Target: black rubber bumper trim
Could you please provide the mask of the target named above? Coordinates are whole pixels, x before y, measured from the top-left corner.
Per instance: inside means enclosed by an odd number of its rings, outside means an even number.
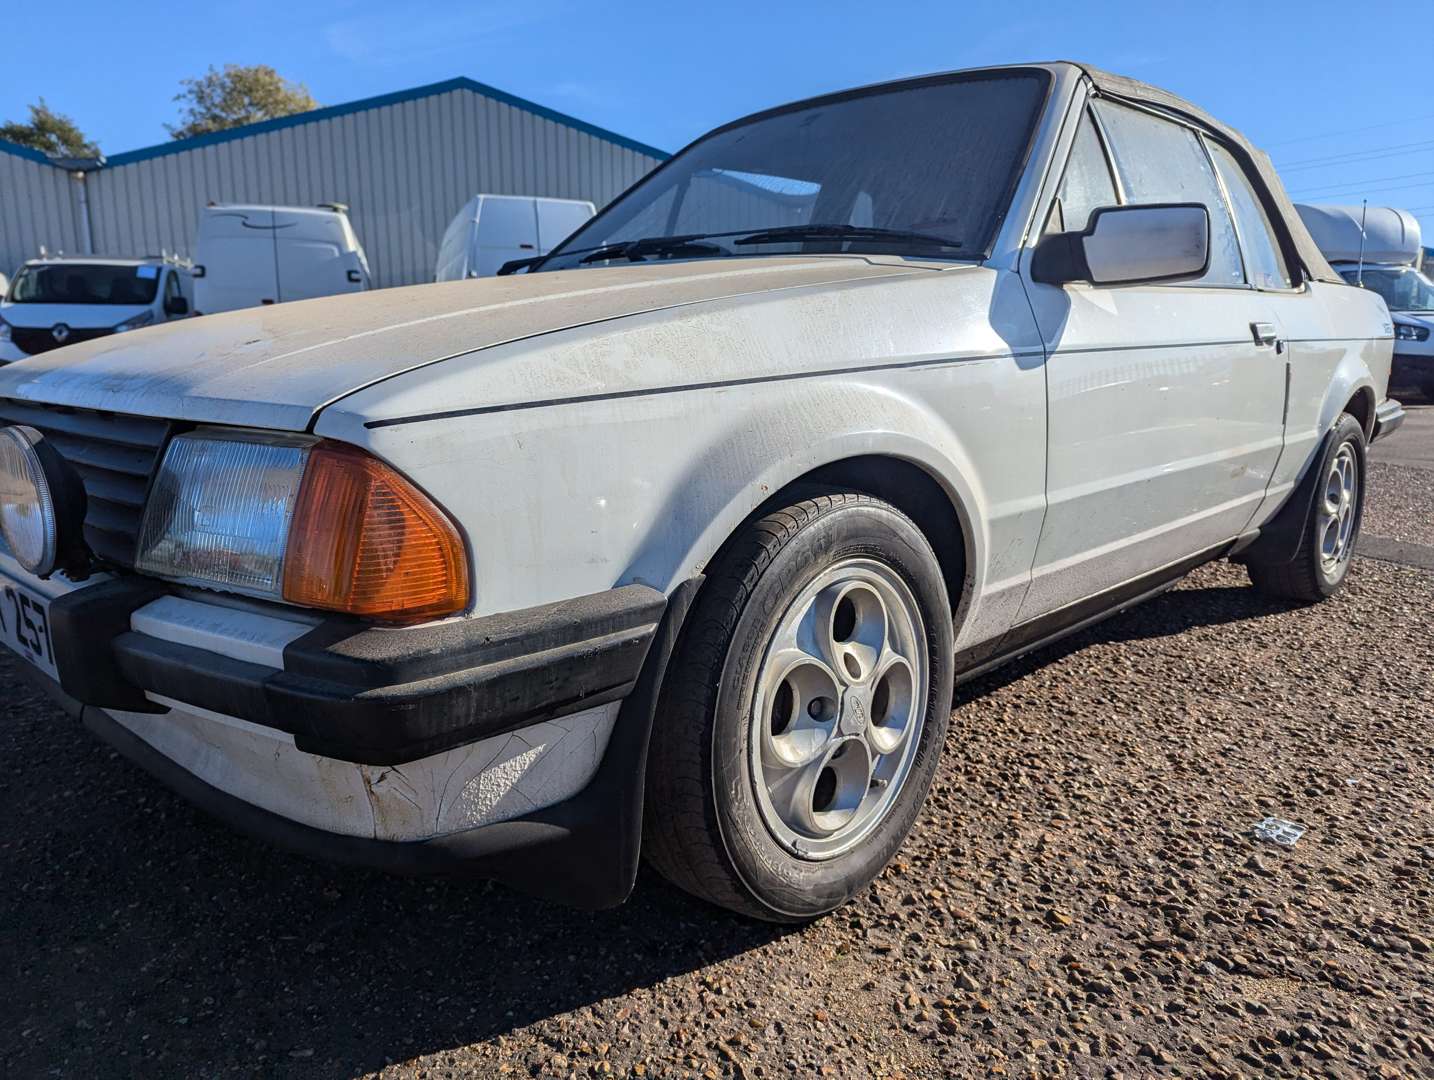
[[[144,691],[126,679],[108,643],[129,630],[132,612],[165,593],[158,583],[142,578],[123,577],[80,588],[52,600],[49,612],[51,641],[64,692],[76,700],[99,706],[142,712],[165,711],[145,698]]]
[[[309,857],[402,874],[457,874],[493,879],[538,897],[588,909],[610,908],[626,900],[633,886],[639,864],[647,756],[660,686],[688,611],[701,583],[701,577],[682,582],[666,603],[632,690],[621,706],[603,758],[592,780],[570,800],[513,820],[422,841],[398,842],[339,835],[292,821],[219,790],[178,765],[98,708],[82,707],[84,725],[126,757],[198,807],[245,834]],[[51,693],[63,699],[53,683]],[[81,709],[71,701],[66,709]]]
[[[626,697],[634,686],[667,601],[656,589],[632,584],[598,594],[521,611],[402,630],[378,629],[338,620],[320,625],[286,647],[282,671],[126,630],[114,638],[113,653],[119,670],[130,686],[291,734],[299,750],[361,764],[394,765]]]

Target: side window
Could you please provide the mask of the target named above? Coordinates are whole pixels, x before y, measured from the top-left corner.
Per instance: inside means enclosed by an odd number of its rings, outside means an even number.
[[[1227,149],[1217,143],[1206,141],[1230,200],[1245,260],[1247,275],[1251,284],[1263,289],[1292,288],[1292,281],[1266,212],[1250,184],[1247,175]]]
[[[1054,223],[1061,231],[1080,231],[1086,228],[1092,211],[1100,207],[1118,205],[1118,199],[1104,151],[1090,114],[1087,110],[1083,115],[1074,139],[1059,194],[1061,220]]]
[[[1231,216],[1223,200],[1211,162],[1196,134],[1190,129],[1142,111],[1099,100],[1094,104],[1111,142],[1111,149],[1128,204],[1173,203],[1201,203],[1209,209],[1211,227],[1210,266],[1198,284],[1236,286],[1245,282],[1239,247]]]

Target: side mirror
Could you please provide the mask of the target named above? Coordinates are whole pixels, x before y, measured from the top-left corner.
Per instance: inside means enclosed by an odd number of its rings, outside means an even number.
[[[355,269],[348,269],[346,276],[349,283],[361,283],[363,279],[360,271]]]
[[[174,316],[180,316],[188,314],[190,309],[188,301],[184,296],[176,296],[165,299],[164,306],[164,310],[167,315]]]
[[[205,277],[206,271],[204,265],[193,265],[190,270],[191,276],[194,278],[201,278]]]
[[[1210,224],[1208,208],[1201,204],[1188,203],[1103,207],[1095,210],[1085,231],[1056,233],[1042,238],[1032,255],[1031,274],[1034,280],[1055,286],[1077,281],[1110,286],[1194,279],[1204,276],[1209,265]]]

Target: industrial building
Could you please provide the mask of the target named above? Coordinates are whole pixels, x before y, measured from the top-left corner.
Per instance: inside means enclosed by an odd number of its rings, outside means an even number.
[[[0,272],[7,273],[41,251],[110,255],[174,254],[191,257],[199,209],[211,201],[301,206],[335,202],[346,204],[380,287],[431,281],[438,244],[449,221],[471,195],[483,192],[583,199],[601,207],[667,157],[665,152],[466,78],[457,79],[92,160],[54,160],[37,151],[0,141]]]

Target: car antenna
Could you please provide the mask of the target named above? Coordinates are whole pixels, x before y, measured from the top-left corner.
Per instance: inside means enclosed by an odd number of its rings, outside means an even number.
[[[1367,198],[1362,201],[1361,228],[1361,239],[1358,263],[1357,278],[1357,283],[1359,287],[1363,288],[1363,269],[1366,234],[1367,206]]]

